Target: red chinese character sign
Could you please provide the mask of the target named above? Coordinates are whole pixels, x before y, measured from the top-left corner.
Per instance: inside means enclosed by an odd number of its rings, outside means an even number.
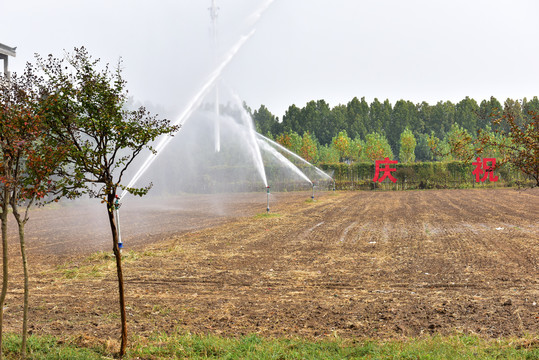
[[[376,160],[375,163],[375,175],[373,181],[376,182],[382,182],[385,178],[389,178],[394,184],[398,181],[392,176],[391,172],[396,171],[396,168],[390,168],[390,164],[396,164],[399,162],[395,160],[391,160],[387,157],[383,160]],[[384,167],[380,169],[380,164],[385,164],[385,167]],[[384,173],[380,176],[380,170]]]
[[[478,156],[475,162],[471,164],[476,166],[472,173],[476,178],[476,182],[485,182],[488,176],[488,180],[494,182],[498,181],[499,176],[494,176],[493,172],[495,168],[496,162],[496,158],[484,158],[482,161]]]

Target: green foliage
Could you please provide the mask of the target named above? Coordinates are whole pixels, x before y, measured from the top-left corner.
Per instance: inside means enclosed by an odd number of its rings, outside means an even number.
[[[452,126],[449,132],[445,135],[444,141],[448,146],[450,150],[447,160],[454,160],[469,161],[474,157],[475,153],[475,149],[472,143],[472,137],[468,131],[463,127],[455,123]]]
[[[376,97],[372,103],[371,103],[369,111],[370,127],[370,132],[384,133],[384,129],[388,129],[391,125],[391,115],[393,111],[392,104],[386,99],[382,104]]]
[[[298,154],[301,152],[301,148],[303,140],[299,135],[299,134],[294,131],[289,131],[287,132],[282,134],[277,137],[276,140],[277,143],[291,151],[296,152],[294,153]]]
[[[12,192],[14,206],[25,204],[43,199],[49,194],[57,191],[62,185],[64,179],[54,177],[54,171],[64,162],[67,151],[66,147],[52,143],[48,139],[48,129],[46,125],[45,118],[48,109],[45,105],[40,93],[40,86],[43,86],[43,80],[35,73],[31,64],[27,64],[25,71],[21,76],[14,74],[8,83],[5,78],[0,78],[0,152],[2,160],[0,164],[0,179],[4,185],[8,186]]]
[[[331,117],[330,121],[331,133],[333,137],[340,130],[344,130],[348,129],[348,110],[346,105],[340,104],[336,106],[331,110],[330,118]]]
[[[364,154],[365,154],[366,159],[372,161],[384,159],[386,157],[393,159],[393,153],[391,148],[386,137],[382,134],[376,132],[367,135],[366,137]]]
[[[339,132],[339,134],[332,139],[332,144],[339,154],[339,161],[342,161],[349,157],[350,145],[351,141],[347,134],[346,130],[342,130],[344,131]]]
[[[317,145],[309,133],[308,131],[303,134],[301,146],[299,154],[302,158],[311,163],[318,162],[318,152]]]
[[[498,117],[500,113],[503,109],[503,107],[498,100],[493,97],[492,96],[489,100],[485,100],[481,101],[478,112],[478,129],[483,129],[487,126],[491,126],[492,120]]]
[[[472,134],[476,133],[479,120],[478,115],[479,107],[476,101],[467,97],[456,104],[455,118],[455,122],[461,126],[470,133]]]
[[[344,130],[348,130],[352,138],[358,137],[363,138],[366,136],[368,131],[366,126],[369,122],[369,106],[364,97],[360,101],[356,96],[347,104],[347,126]]]
[[[407,127],[418,140],[421,134],[433,134],[442,140],[450,130],[452,125],[456,123],[474,137],[478,129],[483,129],[490,123],[492,118],[498,116],[503,107],[497,99],[493,97],[478,104],[475,99],[467,97],[455,104],[449,101],[440,101],[433,106],[424,101],[416,104],[409,101],[399,100],[393,105],[387,99],[382,102],[376,98],[369,105],[364,97],[360,99],[355,97],[345,105],[339,104],[332,108],[323,100],[309,101],[303,108],[292,104],[286,112],[281,123],[269,111],[265,106],[254,112],[253,117],[258,130],[265,134],[269,132],[276,135],[286,132],[294,131],[300,135],[308,131],[313,136],[319,140],[321,145],[331,145],[332,139],[345,129],[352,139],[359,138],[365,141],[367,134],[374,132],[380,133],[386,136],[393,152],[399,150],[400,135]],[[508,98],[504,103],[506,108],[511,110],[518,124],[522,123],[523,116],[530,111],[539,111],[539,99],[535,97],[530,100],[524,99],[520,102]],[[493,130],[508,130],[508,126],[504,125],[498,129],[493,127]]]
[[[428,142],[429,136],[430,135],[424,134],[420,134],[419,139],[418,139],[415,151],[416,160],[419,161],[431,161],[435,160],[435,156],[432,152]]]
[[[440,101],[434,105],[423,102],[416,104],[409,101],[399,100],[393,106],[387,99],[382,102],[375,98],[370,104],[364,99],[355,97],[345,105],[339,104],[331,109],[325,101],[321,100],[308,102],[303,108],[293,105],[288,108],[281,124],[264,106],[254,114],[255,122],[262,124],[264,121],[273,122],[272,131],[276,138],[283,134],[303,134],[307,132],[318,141],[319,162],[352,161],[368,160],[369,156],[365,151],[368,135],[374,133],[385,136],[393,155],[398,151],[399,157],[408,161],[413,161],[414,154],[418,161],[442,160],[447,161],[472,159],[479,147],[473,148],[465,144],[475,142],[477,131],[488,130],[488,125],[493,133],[508,137],[510,127],[507,122],[492,122],[501,117],[502,105],[494,96],[478,104],[476,100],[467,97],[455,104],[449,101]],[[518,126],[525,124],[528,111],[539,111],[539,100],[536,95],[530,100],[524,99],[520,102],[510,99],[504,100],[505,112],[512,116]],[[416,146],[413,154],[406,148],[401,155],[401,137],[404,132],[410,140],[409,131],[415,136]],[[354,139],[355,144],[350,140],[348,150],[338,149],[333,141],[345,130],[350,139]],[[495,150],[493,145],[487,152],[503,157],[501,149]],[[356,156],[355,152],[359,150],[360,144],[362,154]],[[436,149],[430,149],[432,144],[436,144]],[[335,151],[337,152],[339,159],[335,160]],[[259,125],[260,130],[268,128]],[[286,146],[290,149],[296,146]],[[300,153],[299,146],[296,152]]]
[[[340,159],[339,153],[333,146],[323,145],[319,147],[319,162],[322,163],[338,163]]]
[[[473,144],[472,138],[468,131],[459,125],[454,123],[451,128],[442,141],[433,134],[429,136],[428,141],[431,151],[435,154],[437,158],[443,161],[450,161],[454,160],[465,161],[469,161],[476,155],[476,150]]]
[[[301,133],[309,132],[322,143],[326,143],[330,142],[335,132],[335,129],[332,124],[331,110],[328,104],[323,100],[319,100],[317,101],[312,101],[308,102],[302,112],[302,121],[304,125]],[[312,128],[308,125],[311,124]]]
[[[323,100],[321,100],[308,102],[305,107],[301,109],[292,104],[284,115],[282,123],[280,126],[283,132],[289,132],[293,131],[299,134],[309,132],[322,143],[326,144],[330,142],[332,137],[335,132],[335,128],[332,124],[333,117],[329,105]]]
[[[149,144],[161,135],[174,133],[179,128],[170,124],[169,120],[158,120],[155,116],[151,116],[143,107],[133,111],[123,109],[128,99],[120,68],[111,73],[107,64],[103,69],[99,69],[99,60],[94,60],[83,47],[75,50],[66,60],[60,60],[50,56],[45,60],[38,57],[38,63],[44,72],[47,84],[42,90],[48,110],[47,117],[49,132],[49,139],[57,144],[69,147],[68,166],[57,174],[68,179],[71,192],[64,195],[76,196],[85,193],[110,201],[105,195],[115,194],[129,165],[144,149],[153,150]],[[143,195],[148,191],[149,187],[125,189],[136,195]]]
[[[524,98],[523,97],[521,107],[522,105],[522,110],[523,114],[527,114],[528,115],[532,113],[539,113],[539,99],[536,95],[530,100],[526,99],[528,98]]]
[[[254,111],[252,116],[255,126],[257,132],[261,134],[268,135],[269,139],[277,128],[278,123],[276,117],[262,104],[259,109]]]
[[[526,115],[518,113],[514,104],[508,105],[506,101],[506,106],[501,116],[493,121],[493,125],[500,127],[501,130],[496,130],[494,134],[484,131],[479,133],[479,137],[475,143],[478,144],[478,152],[482,152],[486,149],[493,149],[502,157],[498,161],[497,166],[507,164],[509,164],[535,180],[537,186],[539,186],[539,114],[532,112]],[[508,130],[503,130],[504,128],[508,128]]]
[[[393,151],[397,151],[401,133],[407,128],[412,130],[422,132],[424,127],[420,124],[420,120],[418,108],[411,101],[398,100],[394,106],[391,118],[391,126],[385,129],[389,143]]]
[[[363,154],[365,146],[365,144],[363,140],[362,140],[358,137],[355,138],[355,139],[350,142],[349,149],[349,157],[352,162],[356,162],[359,161],[363,158]]]
[[[291,145],[290,150],[296,153],[296,154],[300,153],[302,144],[302,137],[297,133],[293,131],[291,132],[290,133]]]
[[[406,163],[415,161],[415,150],[417,142],[415,137],[411,131],[407,128],[401,133],[400,140],[400,145],[399,156],[400,162]]]
[[[292,147],[292,143],[290,135],[287,133],[283,133],[279,135],[278,135],[275,141],[282,146],[290,150]]]
[[[508,150],[512,144],[512,140],[510,136],[505,136],[498,131],[493,131],[491,127],[488,124],[484,129],[479,131],[477,141],[477,153],[483,157],[490,158],[497,158],[500,162],[507,158],[508,154]]]
[[[532,112],[526,115],[522,113],[523,104],[507,99],[503,113],[497,112],[493,108],[491,113],[493,130],[488,124],[484,129],[478,129],[478,136],[475,138],[464,128],[454,123],[442,142],[432,134],[428,139],[432,152],[445,161],[452,160],[460,160],[468,162],[477,158],[493,158],[496,162],[495,168],[498,168],[507,164],[519,170],[526,175],[534,179],[537,187],[539,184],[539,127],[539,114]],[[488,102],[483,102],[480,109],[485,117],[489,107]],[[529,105],[526,102],[526,106],[534,107],[533,103]],[[475,108],[472,101],[470,107]]]

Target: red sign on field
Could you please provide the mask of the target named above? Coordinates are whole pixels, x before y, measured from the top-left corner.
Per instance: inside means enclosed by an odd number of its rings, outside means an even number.
[[[478,156],[475,162],[471,163],[476,166],[472,173],[476,178],[476,182],[485,182],[488,176],[488,180],[494,182],[498,181],[499,176],[494,176],[493,172],[495,168],[496,162],[496,158],[484,158],[482,161]]]
[[[375,163],[375,176],[373,180],[375,182],[382,182],[385,178],[389,178],[393,183],[396,183],[397,179],[393,177],[391,173],[392,171],[396,171],[396,168],[390,168],[390,164],[396,164],[399,162],[395,160],[391,160],[387,157],[383,160],[376,160]],[[380,168],[380,164],[386,164],[384,165],[386,166],[381,169]],[[381,177],[380,176],[380,171],[384,172],[383,173]]]

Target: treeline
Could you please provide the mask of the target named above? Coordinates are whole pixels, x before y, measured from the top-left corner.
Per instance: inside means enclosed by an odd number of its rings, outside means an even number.
[[[276,140],[314,163],[367,160],[371,158],[369,154],[377,151],[402,161],[423,161],[442,160],[432,153],[429,141],[437,141],[442,144],[463,133],[474,136],[479,129],[489,131],[502,130],[506,132],[510,129],[494,128],[505,124],[492,125],[492,120],[503,111],[513,114],[518,123],[531,112],[539,113],[539,99],[535,96],[530,100],[525,98],[521,101],[508,99],[502,104],[495,97],[480,102],[468,97],[455,104],[449,101],[441,101],[434,105],[423,102],[416,104],[410,101],[400,100],[393,104],[387,99],[381,103],[377,98],[369,104],[364,98],[354,98],[345,105],[341,104],[331,108],[325,100],[311,101],[301,108],[291,104],[281,121],[263,105],[257,110],[251,112],[258,132]],[[413,147],[412,154],[409,147]]]

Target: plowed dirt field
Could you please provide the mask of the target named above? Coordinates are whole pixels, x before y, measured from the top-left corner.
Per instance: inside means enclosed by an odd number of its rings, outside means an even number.
[[[452,190],[319,193],[315,202],[309,202],[310,193],[281,193],[271,195],[272,217],[254,216],[265,211],[266,194],[236,194],[223,197],[201,196],[126,204],[121,209],[121,225],[126,247],[137,251],[124,251],[124,261],[129,333],[145,336],[155,331],[185,331],[234,335],[255,333],[272,337],[321,337],[394,338],[427,334],[476,333],[487,337],[539,335],[539,189],[520,191],[512,189],[474,190]],[[27,227],[31,267],[30,324],[33,333],[108,339],[116,339],[119,334],[116,275],[113,258],[107,253],[91,253],[112,248],[105,217],[94,216],[94,206],[69,205],[35,210]],[[21,320],[22,280],[14,230],[12,244],[12,272],[5,317],[9,331],[19,331]]]

